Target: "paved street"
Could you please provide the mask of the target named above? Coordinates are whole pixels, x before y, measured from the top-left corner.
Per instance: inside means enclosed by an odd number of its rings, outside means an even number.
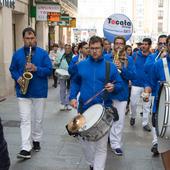
[[[42,149],[39,153],[32,152],[32,157],[30,160],[22,161],[17,159],[16,156],[20,149],[20,137],[19,120],[19,116],[17,112],[17,102],[15,96],[10,96],[4,101],[0,102],[0,114],[2,118],[4,127],[4,131],[7,142],[11,160],[11,170],[89,170],[84,158],[81,147],[76,139],[66,134],[65,126],[70,119],[76,114],[75,110],[68,112],[60,112],[58,107],[59,101],[59,89],[52,88],[52,80],[49,83],[49,98],[47,99],[47,103],[45,112],[44,127],[44,133],[43,138],[41,144]],[[163,170],[162,163],[160,157],[152,157],[152,153],[150,151],[152,138],[151,136],[151,132],[144,132],[141,126],[141,118],[138,113],[138,118],[136,124],[134,128],[130,127],[129,122],[129,115],[126,116],[126,120],[124,132],[124,156],[120,157],[114,155],[108,146],[108,156],[106,166],[106,170]],[[139,113],[141,110],[139,107],[138,109]]]

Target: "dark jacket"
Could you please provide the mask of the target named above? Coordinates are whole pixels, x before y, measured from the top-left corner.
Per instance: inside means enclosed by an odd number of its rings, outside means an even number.
[[[7,144],[4,138],[3,129],[1,122],[1,117],[0,120],[0,170],[8,170],[10,165],[10,161],[7,147]]]

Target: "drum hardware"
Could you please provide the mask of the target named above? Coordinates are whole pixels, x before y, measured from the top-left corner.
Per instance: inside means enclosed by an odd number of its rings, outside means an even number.
[[[81,138],[88,141],[97,141],[100,139],[108,132],[112,125],[113,121],[113,115],[109,110],[104,108],[101,104],[96,104],[90,107],[83,113],[83,121],[79,121],[82,122],[74,128],[74,123],[72,123],[77,121],[74,121],[74,119],[70,122],[72,122],[70,125],[70,123],[66,125],[66,128],[69,134],[70,135],[83,137]],[[81,117],[82,115],[77,115],[80,116],[80,120],[82,119]]]
[[[157,105],[158,106],[157,111],[156,123],[156,127],[157,135],[161,138],[165,138],[163,139],[168,138],[166,139],[170,138],[170,110],[169,106],[170,102],[170,87],[167,83],[163,83],[165,84],[162,84],[158,94],[159,97]]]
[[[72,119],[74,120],[71,120],[68,124],[68,130],[73,133],[77,132],[80,128],[84,128],[83,127],[86,122],[85,117],[82,115],[77,115],[77,116]]]

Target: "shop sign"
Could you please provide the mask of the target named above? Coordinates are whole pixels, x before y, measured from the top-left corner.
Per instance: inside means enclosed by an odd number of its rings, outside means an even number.
[[[47,15],[47,21],[53,22],[57,22],[60,21],[60,13],[54,12],[48,12]]]
[[[68,21],[61,21],[57,22],[57,25],[60,26],[66,27],[70,26],[70,22]]]
[[[42,4],[37,4],[36,7],[36,20],[39,21],[47,21],[47,13],[50,12],[55,12],[60,13],[60,5],[56,5]]]
[[[70,21],[70,27],[75,28],[76,26],[76,18],[72,18]]]
[[[3,6],[10,8],[13,8],[14,10],[15,6],[15,0],[0,0],[0,4],[1,8]]]

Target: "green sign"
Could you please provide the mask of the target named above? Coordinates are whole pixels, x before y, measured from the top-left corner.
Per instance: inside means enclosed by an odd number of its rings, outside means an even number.
[[[59,2],[57,2],[54,0],[35,0],[35,3],[42,4],[59,4]]]

